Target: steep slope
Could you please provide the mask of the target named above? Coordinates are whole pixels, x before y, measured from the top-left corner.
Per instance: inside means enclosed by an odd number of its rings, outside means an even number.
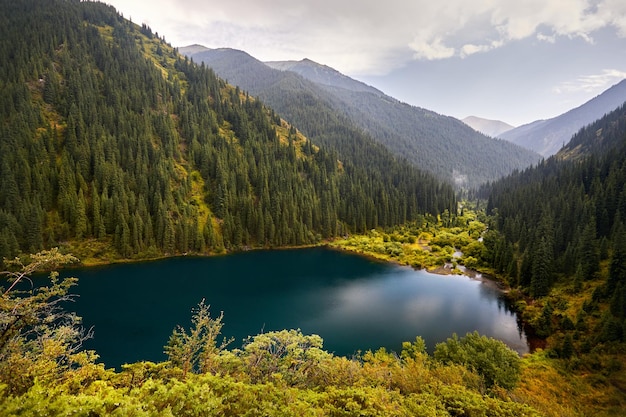
[[[539,159],[538,155],[502,140],[494,140],[476,132],[459,120],[405,104],[385,95],[379,91],[347,77],[330,68],[310,61],[270,63],[274,68],[289,68],[288,72],[273,69],[241,51],[224,49],[201,52],[192,55],[194,60],[204,62],[225,78],[253,94],[261,97],[298,127],[314,141],[336,128],[325,122],[316,124],[311,113],[297,108],[304,106],[314,106],[340,120],[344,128],[367,133],[370,137],[388,148],[396,155],[461,187],[473,187],[483,182],[497,178],[513,170],[526,167]],[[308,130],[306,125],[316,125],[315,129]],[[298,71],[299,78],[294,77]]]
[[[274,70],[244,52],[227,49],[207,50],[194,56],[199,61],[207,60],[218,73],[227,74],[229,81],[246,89],[277,109],[284,118],[293,122],[316,144],[336,152],[348,172],[355,176],[385,181],[392,188],[380,190],[380,199],[376,201],[376,205],[386,205],[389,192],[395,189],[401,190],[401,194],[413,194],[412,188],[417,184],[423,184],[431,175],[425,173],[401,159],[394,157],[389,150],[375,141],[338,112],[330,105],[331,97],[313,83],[294,73]],[[449,193],[449,188],[444,187],[432,190],[436,193]],[[407,207],[413,206],[411,197],[407,197]],[[346,192],[361,192],[351,186]],[[380,214],[381,219],[387,216],[384,209]],[[367,218],[374,221],[370,213]],[[435,203],[440,198],[435,197]]]
[[[489,186],[489,208],[495,216],[492,230],[484,235],[485,249],[489,263],[514,286],[533,298],[528,304],[520,294],[517,305],[523,310],[522,315],[546,341],[552,356],[557,357],[569,380],[583,381],[595,372],[602,375],[602,396],[611,400],[581,401],[588,410],[553,414],[582,415],[623,415],[626,403],[624,368],[626,360],[626,277],[626,116],[622,107],[579,132],[569,144],[556,155],[548,158],[535,167],[506,178]],[[537,385],[536,398],[545,396],[545,374],[538,372],[528,386]],[[556,398],[552,402],[556,404],[561,400]]]
[[[474,131],[456,119],[402,103],[375,89],[367,90],[363,88],[364,84],[354,80],[350,84],[343,82],[346,76],[325,66],[309,60],[303,60],[289,69],[311,80],[332,94],[334,104],[339,111],[343,111],[351,120],[371,134],[375,139],[384,144],[398,155],[403,155],[417,165],[453,179],[458,185],[475,186],[482,182],[505,175],[513,169],[524,168],[537,160],[537,156],[515,147],[509,147],[505,141],[492,140]],[[451,154],[450,149],[459,149],[458,153]],[[320,73],[324,73],[324,77],[315,76]],[[452,171],[449,164],[454,165]]]
[[[503,122],[498,120],[494,120],[486,119],[474,116],[469,116],[461,120],[475,130],[484,134],[488,136],[495,137],[505,132],[514,128],[515,127]]]
[[[348,90],[358,92],[368,92],[382,97],[385,94],[373,87],[344,75],[332,68],[325,65],[318,64],[308,59],[304,59],[300,61],[276,61],[264,62],[270,67],[282,71],[291,71],[300,74],[305,78],[315,83],[335,87],[339,87]]]
[[[626,100],[626,80],[623,80],[596,97],[580,106],[554,118],[536,121],[505,132],[500,137],[519,145],[535,151],[546,157],[554,154],[570,140],[573,134],[586,125],[595,121],[623,104]]]
[[[602,343],[626,342],[626,334],[620,330],[626,322],[626,234],[624,222],[626,218],[626,109],[621,107],[578,133],[573,141],[556,156],[552,156],[537,166],[494,183],[490,188],[488,210],[498,210],[495,225],[500,232],[502,240],[492,236],[486,237],[493,252],[493,260],[497,269],[508,275],[514,285],[519,285],[536,298],[548,295],[554,286],[559,286],[561,291],[589,298],[577,301],[579,310],[564,312],[551,311],[549,318],[567,313],[572,318],[578,316],[596,324],[584,323],[575,327],[594,329],[582,348],[587,350]],[[598,302],[610,304],[605,313],[596,315],[592,321],[593,312],[602,310]],[[550,322],[541,324],[542,331],[549,335],[553,326]]]
[[[599,269],[599,243],[603,238],[607,244],[615,237],[615,227],[626,219],[626,194],[624,188],[626,174],[626,107],[622,106],[590,125],[580,130],[559,153],[543,161],[537,166],[503,179],[487,187],[489,200],[488,209],[498,209],[497,226],[511,245],[498,245],[501,250],[512,251],[514,246],[523,260],[520,264],[521,272],[512,275],[524,286],[540,286],[543,292],[553,284],[558,274],[572,275],[576,272],[577,264],[583,264],[584,279],[590,279],[592,274]],[[496,258],[509,260],[498,266],[505,272],[510,266],[511,254],[504,256],[500,253]],[[534,271],[532,265],[538,263],[537,256],[543,256],[548,264]],[[549,247],[539,248],[538,242],[546,238],[550,243]],[[589,245],[596,247],[590,252]]]
[[[10,258],[22,251],[31,252],[68,242],[74,249],[104,256],[130,258],[189,252],[206,253],[251,246],[301,245],[347,232],[405,222],[427,212],[435,213],[456,207],[453,190],[426,175],[389,161],[370,174],[364,167],[338,160],[336,152],[316,146],[259,101],[218,79],[210,69],[191,63],[144,26],[133,25],[103,3],[29,0],[1,3],[3,20],[0,29],[0,80],[0,256]]]
[[[578,160],[593,155],[606,153],[608,150],[618,148],[625,141],[626,123],[626,103],[602,118],[586,126],[576,133],[572,138],[556,155],[557,158],[565,160],[573,159]]]

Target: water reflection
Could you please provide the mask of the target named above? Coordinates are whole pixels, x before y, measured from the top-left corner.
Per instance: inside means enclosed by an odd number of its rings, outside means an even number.
[[[338,335],[343,333],[351,335],[362,342],[360,349],[374,349],[383,345],[394,350],[400,349],[402,341],[413,340],[417,334],[425,338],[430,351],[437,342],[443,341],[454,333],[461,335],[474,330],[503,340],[520,353],[528,352],[525,336],[520,333],[515,315],[506,305],[499,291],[483,282],[462,276],[441,276],[395,266],[390,272],[372,277],[350,281],[336,287],[331,287],[309,295],[311,299],[324,299],[334,301],[323,311],[319,311],[303,323],[303,328],[317,329],[320,334]],[[350,345],[340,338],[327,339],[327,348],[346,354]]]
[[[349,254],[318,248],[317,249],[252,252],[213,258],[180,258],[139,264],[119,265],[71,272],[79,278],[79,299],[75,306],[87,326],[94,325],[96,338],[85,347],[97,350],[108,367],[139,360],[164,360],[162,348],[176,325],[189,326],[191,308],[204,298],[214,314],[224,311],[224,336],[236,338],[232,347],[240,347],[244,337],[266,331],[299,328],[306,334],[316,333],[323,337],[326,349],[341,355],[382,347],[398,351],[403,341],[413,341],[418,334],[425,339],[429,350],[455,333],[462,335],[473,330],[502,340],[520,353],[527,352],[526,338],[520,330],[516,316],[507,307],[499,291],[481,281],[462,276],[442,276],[373,261]]]

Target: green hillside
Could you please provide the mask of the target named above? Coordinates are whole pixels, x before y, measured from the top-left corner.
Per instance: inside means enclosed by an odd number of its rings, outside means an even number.
[[[524,169],[540,159],[538,154],[503,140],[490,138],[477,132],[457,119],[403,103],[375,89],[345,76],[332,69],[308,60],[288,63],[274,62],[264,64],[244,52],[231,49],[213,49],[188,53],[195,61],[203,62],[215,70],[217,74],[254,95],[260,97],[306,134],[313,142],[338,149],[341,158],[358,157],[349,146],[342,146],[342,137],[358,137],[363,142],[371,142],[413,165],[463,189],[475,188],[488,181],[494,181],[517,169]],[[375,146],[369,146],[378,152]]]
[[[350,161],[340,161],[335,151],[317,147],[265,105],[214,76],[212,71],[179,56],[176,51],[145,26],[140,27],[118,16],[113,9],[100,3],[65,1],[3,1],[0,34],[0,119],[0,257],[66,244],[76,255],[106,259],[144,257],[190,252],[209,253],[246,247],[308,244],[348,232],[401,223],[424,213],[435,214],[456,206],[453,190],[432,177],[388,158],[381,161],[372,158],[371,167],[356,166]]]
[[[595,414],[620,415],[626,406],[624,368],[626,364],[626,239],[626,129],[623,106],[578,132],[560,152],[537,166],[502,180],[485,190],[489,196],[488,210],[492,215],[491,231],[484,236],[485,256],[484,262],[516,288],[517,305],[527,323],[533,326],[536,333],[546,339],[549,354],[573,383],[570,387],[581,396],[580,403],[587,409],[581,415]],[[535,390],[545,372],[541,371],[534,375]],[[555,389],[553,399],[564,394]],[[588,399],[597,394],[595,405]],[[535,391],[536,399],[542,395]]]
[[[625,103],[600,119],[588,125],[575,134],[571,139],[557,154],[557,158],[562,159],[580,159],[593,154],[601,154],[611,150],[620,146],[623,141],[623,132],[626,131],[626,103]]]
[[[73,0],[0,0],[0,257],[4,257],[0,279],[0,416],[78,415],[83,416],[569,416],[621,416],[626,408],[626,128],[622,107],[581,132],[560,155],[483,188],[476,197],[487,211],[458,210],[453,188],[401,161],[342,121],[346,119],[314,104],[321,123],[335,126],[320,136],[336,146],[316,145],[260,101],[219,79],[210,69],[182,57],[150,28],[133,24],[102,3]],[[521,358],[502,343],[475,333],[451,337],[428,354],[420,337],[404,343],[401,352],[367,351],[347,359],[324,350],[322,338],[295,330],[274,331],[249,337],[241,347],[232,348],[221,338],[222,318],[202,303],[192,312],[191,328],[175,328],[164,349],[168,361],[131,363],[119,371],[107,369],[81,344],[92,334],[71,311],[73,278],[61,279],[52,271],[48,281],[34,274],[78,262],[69,252],[86,262],[136,259],[187,253],[207,254],[239,249],[309,244],[348,234],[347,241],[387,259],[422,266],[450,261],[453,251],[463,248],[463,260],[503,281],[529,329],[540,337],[536,352]],[[310,113],[307,128],[316,127]]]

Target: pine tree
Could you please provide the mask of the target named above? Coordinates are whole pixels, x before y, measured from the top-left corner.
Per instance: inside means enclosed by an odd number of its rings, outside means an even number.
[[[79,239],[83,238],[86,234],[88,229],[86,208],[86,204],[84,195],[82,189],[80,189],[77,200],[76,212],[75,233],[76,238]]]
[[[573,339],[571,334],[569,331],[565,336],[562,345],[560,355],[561,358],[568,359],[573,355],[574,351]]]
[[[588,280],[592,279],[599,268],[600,256],[600,252],[598,243],[596,239],[596,226],[595,217],[592,217],[590,221],[584,227],[580,240],[579,260],[580,260],[584,279]]]
[[[548,210],[544,210],[539,227],[538,226],[532,250],[532,257],[530,285],[530,292],[533,297],[539,297],[547,295],[553,283],[553,265],[554,261],[553,240],[553,235],[551,222],[552,220]]]
[[[611,295],[620,283],[626,283],[626,231],[621,220],[616,224],[615,228],[613,242],[613,253],[610,260],[609,269],[609,276],[607,282],[607,293]]]

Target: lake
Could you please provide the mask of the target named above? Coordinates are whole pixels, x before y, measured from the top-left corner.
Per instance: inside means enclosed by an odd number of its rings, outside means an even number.
[[[191,311],[203,298],[211,307],[212,316],[217,317],[220,311],[224,312],[223,336],[236,338],[229,348],[240,348],[246,336],[281,329],[301,329],[304,334],[319,334],[324,340],[325,350],[350,357],[355,352],[382,347],[399,352],[403,341],[413,341],[418,334],[424,338],[429,350],[455,333],[461,336],[473,330],[503,341],[520,353],[528,352],[527,342],[515,313],[509,308],[502,294],[493,285],[463,276],[442,276],[325,248],[255,251],[212,257],[182,257],[139,263],[121,264],[64,271],[61,276],[76,276],[80,282],[73,292],[79,294],[77,301],[67,307],[81,315],[85,327],[94,327],[94,338],[85,343],[85,348],[96,350],[108,368],[141,360],[160,361],[165,359],[163,348],[176,325],[190,327]]]

